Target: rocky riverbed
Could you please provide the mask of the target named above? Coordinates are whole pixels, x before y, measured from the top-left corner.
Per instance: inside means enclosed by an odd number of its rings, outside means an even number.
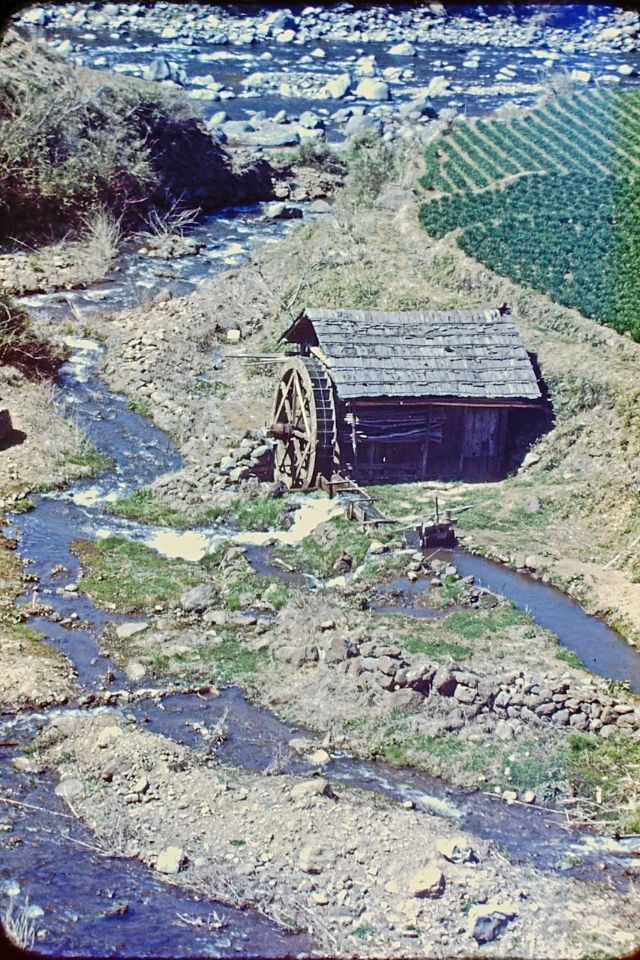
[[[200,105],[208,127],[220,141],[269,150],[326,139],[337,140],[366,128],[380,131],[390,141],[402,136],[403,120],[423,129],[443,108],[449,120],[459,112],[482,112],[500,105],[531,103],[555,77],[578,84],[625,84],[638,82],[637,54],[640,43],[640,20],[635,12],[604,8],[595,18],[586,7],[527,7],[507,13],[503,8],[426,4],[422,7],[334,5],[330,10],[312,6],[250,12],[183,4],[178,22],[172,4],[124,5],[110,3],[32,7],[19,20],[76,62],[180,87]]]

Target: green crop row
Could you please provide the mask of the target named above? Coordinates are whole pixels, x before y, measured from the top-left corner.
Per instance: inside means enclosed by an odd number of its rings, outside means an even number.
[[[599,92],[554,100],[512,121],[483,120],[461,125],[428,146],[423,187],[439,190],[440,194],[421,206],[421,223],[431,235],[439,238],[455,230],[462,249],[498,273],[546,293],[559,303],[578,308],[582,313],[640,340],[640,121],[640,91]]]

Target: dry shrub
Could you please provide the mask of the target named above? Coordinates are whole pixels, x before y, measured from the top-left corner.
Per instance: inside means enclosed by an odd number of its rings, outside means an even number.
[[[22,904],[18,903],[15,897],[8,897],[7,902],[0,911],[0,923],[7,936],[19,947],[25,950],[29,950],[35,942],[37,927],[35,920],[29,916],[29,901],[27,897]]]
[[[82,223],[85,231],[83,238],[83,260],[87,271],[93,274],[96,270],[104,273],[104,269],[114,261],[117,256],[122,236],[121,222],[105,207],[99,206],[88,214],[82,217]]]
[[[0,294],[0,365],[13,365],[30,378],[44,378],[53,376],[62,359],[55,351],[51,345],[41,341],[32,328],[29,316],[25,310],[17,306],[6,294]]]

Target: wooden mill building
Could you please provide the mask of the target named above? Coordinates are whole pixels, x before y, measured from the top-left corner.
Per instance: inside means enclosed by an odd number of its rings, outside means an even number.
[[[507,307],[501,309],[404,312],[368,310],[305,309],[280,338],[296,346],[286,361],[277,389],[271,434],[276,438],[275,475],[290,487],[315,486],[320,475],[330,478],[335,471],[363,483],[429,479],[481,481],[499,479],[506,470],[513,416],[542,403],[535,372]]]

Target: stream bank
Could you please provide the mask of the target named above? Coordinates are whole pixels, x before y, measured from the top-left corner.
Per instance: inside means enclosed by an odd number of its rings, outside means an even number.
[[[266,714],[255,711],[231,690],[210,701],[181,695],[157,701],[136,701],[124,710],[136,721],[134,727],[128,727],[127,737],[116,737],[118,743],[126,743],[125,753],[121,755],[120,769],[128,771],[122,784],[128,796],[132,792],[126,784],[139,782],[148,775],[141,758],[149,755],[149,762],[165,749],[154,737],[161,736],[184,741],[186,733],[187,744],[204,743],[200,731],[204,731],[206,756],[212,756],[211,738],[205,732],[216,731],[222,719],[220,759],[213,743],[213,759],[223,764],[223,775],[235,778],[240,790],[257,791],[256,802],[262,815],[256,819],[256,841],[249,841],[246,837],[230,837],[231,841],[244,840],[242,848],[248,845],[249,864],[252,862],[254,845],[267,829],[263,817],[280,821],[280,802],[275,795],[271,797],[271,782],[279,794],[284,777],[291,776],[283,771],[290,770],[301,778],[311,773],[310,786],[304,788],[301,795],[320,799],[304,802],[319,806],[317,831],[325,817],[322,807],[327,791],[323,779],[315,779],[312,770],[322,769],[325,778],[394,798],[429,817],[438,838],[448,838],[447,820],[451,820],[457,831],[470,831],[486,838],[487,843],[506,845],[531,878],[530,853],[522,844],[523,829],[532,830],[539,812],[532,808],[522,807],[524,820],[512,816],[509,807],[502,807],[507,813],[499,822],[490,806],[483,813],[483,797],[468,800],[433,780],[424,781],[421,775],[406,771],[395,772],[385,767],[372,767],[340,756],[340,751],[331,748],[319,765],[302,760],[291,766],[288,758],[297,731],[267,719]],[[80,619],[93,625],[89,633],[73,626],[71,629],[40,620],[32,625],[46,630],[50,642],[60,643],[74,661],[83,688],[87,683],[98,688],[124,682],[124,676],[103,655],[97,641],[104,623],[115,620],[113,611],[100,612],[74,588],[72,578],[78,580],[77,561],[68,550],[69,535],[95,536],[116,531],[126,537],[152,538],[155,532],[141,525],[102,513],[102,506],[112,490],[116,492],[153,477],[158,462],[173,466],[178,464],[172,445],[147,421],[127,408],[127,403],[104,389],[91,371],[96,359],[95,345],[81,342],[71,344],[76,355],[62,373],[67,395],[75,397],[77,413],[98,448],[115,456],[116,468],[111,476],[94,481],[86,481],[68,491],[44,495],[34,509],[15,519],[21,529],[21,547],[38,561],[33,566],[34,574],[40,577],[39,594],[67,617],[74,612]],[[62,776],[62,782],[73,781],[88,785],[85,787],[72,788],[80,792],[69,796],[72,810],[84,811],[88,825],[98,826],[112,846],[114,833],[123,829],[117,825],[124,816],[127,823],[130,801],[125,801],[125,808],[113,807],[113,799],[108,799],[109,789],[98,786],[111,780],[104,780],[100,772],[106,754],[95,755],[87,744],[97,742],[99,728],[121,724],[117,716],[93,719],[91,714],[59,714],[52,727],[48,723],[37,742],[42,748],[42,760],[49,766],[53,762]],[[319,918],[327,915],[327,903],[333,903],[338,891],[320,887],[313,880],[308,892],[315,904],[311,917],[298,903],[290,903],[278,885],[264,902],[258,892],[260,869],[254,878],[254,868],[250,868],[248,880],[242,865],[245,858],[234,855],[237,865],[232,864],[231,881],[226,857],[221,858],[227,865],[221,874],[218,866],[214,873],[218,885],[212,886],[211,866],[197,866],[195,853],[185,853],[194,866],[188,866],[178,876],[192,887],[204,869],[209,889],[218,890],[218,895],[228,899],[230,882],[234,890],[244,891],[251,901],[263,905],[272,916],[281,917],[283,910],[293,912],[298,925],[307,923],[316,939],[325,928]],[[537,855],[532,859],[544,871],[556,869],[558,862],[581,868],[590,882],[599,877],[601,868],[596,865],[607,862],[606,872],[622,878],[633,862],[633,852],[615,848],[611,857],[604,844],[595,841],[592,854],[587,840],[582,852],[572,833],[564,834],[564,828],[554,834],[553,820],[541,820],[542,837],[556,836],[554,842],[546,846],[542,860]],[[529,912],[521,905],[529,898],[529,904],[535,903],[541,894],[528,892],[517,910],[504,898],[513,881],[514,864],[507,869],[511,878],[502,888],[493,872],[497,861],[488,849],[482,848],[482,884],[489,883],[493,895],[487,899],[487,913],[501,917],[500,904],[508,916],[495,928],[506,931],[517,915],[519,926],[514,923],[514,929],[522,929],[522,918]],[[461,942],[451,928],[434,940],[424,939],[426,929],[432,929],[420,902],[412,902],[409,912],[402,920],[404,933],[397,941],[399,950],[407,948],[401,945],[415,942],[415,927],[418,919],[420,949],[428,952],[436,948],[436,941],[449,949],[454,942]],[[384,943],[386,948],[391,934],[388,928],[379,929],[371,923],[371,915],[379,916],[392,909],[390,905],[380,912],[374,907],[383,891],[376,880],[375,893],[370,888],[367,894],[370,910],[364,909],[365,921],[362,924],[367,930],[365,938],[380,949]],[[414,828],[407,825],[416,816],[409,811],[405,815],[393,812],[396,808],[392,806],[387,815],[376,806],[366,808],[370,811],[366,816],[374,818],[376,823],[391,815],[390,837]],[[275,850],[296,849],[309,830],[298,832],[297,821],[293,821],[294,834],[275,841]],[[124,429],[136,436],[136,443],[129,445],[130,450],[148,451],[148,456],[128,456],[119,441],[111,446],[112,441],[121,436]],[[456,890],[459,881],[481,911],[482,894],[477,892],[475,880],[469,889],[470,878],[448,878]],[[345,811],[345,829],[350,831],[352,811],[356,795],[343,789],[340,801]],[[325,948],[333,942],[342,950],[352,949],[362,937],[352,932],[361,928],[354,925],[345,940],[323,941]],[[183,764],[193,777],[210,776],[199,771],[199,762],[190,753],[183,753],[178,768]],[[132,856],[137,844],[138,826],[129,832],[129,846],[124,846],[121,852]],[[135,853],[152,866],[162,849]],[[65,567],[64,585],[71,588],[64,591],[58,579],[60,575],[51,571],[55,568],[54,560]],[[207,780],[193,782],[192,788],[197,796],[199,790],[205,790],[207,796],[211,795]],[[386,877],[383,897],[394,896],[394,877]],[[348,875],[353,886],[344,889],[361,890],[364,881],[355,881],[352,865]],[[182,837],[182,851],[193,851],[194,838]],[[254,781],[241,771],[241,766],[258,767]],[[73,760],[65,759],[76,737],[85,746],[72,750]],[[181,815],[175,822],[170,837],[167,835],[167,847],[176,839],[175,824],[182,820]],[[226,540],[232,532],[223,528],[216,533],[219,540]],[[263,861],[262,871],[272,877],[269,859]],[[132,755],[138,728],[143,739]],[[451,916],[452,902],[442,901],[447,916]],[[473,944],[476,915],[467,935]],[[266,781],[268,790],[264,794],[265,772],[272,770],[272,779]],[[531,832],[531,853],[540,846]],[[264,748],[253,746],[257,734],[259,740],[264,739]],[[503,941],[506,949],[510,941],[514,947],[518,940],[511,941],[508,933]],[[288,860],[283,876],[288,877],[293,866]],[[503,899],[496,902],[494,892],[504,890]],[[558,881],[563,885],[563,897],[566,897],[566,876]],[[224,823],[235,822],[220,811]],[[459,808],[472,804],[461,817]],[[287,781],[292,792],[298,781]],[[544,880],[545,898],[548,892],[548,877]],[[486,803],[490,805],[502,802],[488,798]],[[311,856],[300,847],[300,857]],[[304,805],[304,820],[308,820],[309,812]],[[101,860],[101,871],[110,872]],[[174,801],[180,812],[178,792]],[[204,859],[206,864],[212,864],[208,854]],[[61,738],[53,730],[64,731]],[[548,912],[548,901],[545,899],[545,914]],[[188,734],[193,724],[195,734]],[[147,734],[142,734],[142,727],[147,727]],[[426,822],[420,821],[423,833]],[[442,860],[443,867],[452,861]],[[106,806],[99,807],[103,797]],[[581,887],[579,899],[585,896]],[[330,856],[338,856],[338,848]],[[92,766],[99,759],[99,768]],[[225,792],[220,795],[226,804]],[[352,907],[347,915],[354,916]],[[396,886],[402,896],[402,886]],[[521,884],[533,882],[529,878]],[[534,923],[535,911],[530,915]],[[219,909],[212,905],[213,913]],[[231,736],[224,729],[233,731]],[[39,762],[36,756],[35,770]],[[417,871],[419,863],[413,863]],[[305,876],[317,876],[314,872]],[[60,754],[61,760],[53,759]],[[313,919],[317,911],[318,920]]]

